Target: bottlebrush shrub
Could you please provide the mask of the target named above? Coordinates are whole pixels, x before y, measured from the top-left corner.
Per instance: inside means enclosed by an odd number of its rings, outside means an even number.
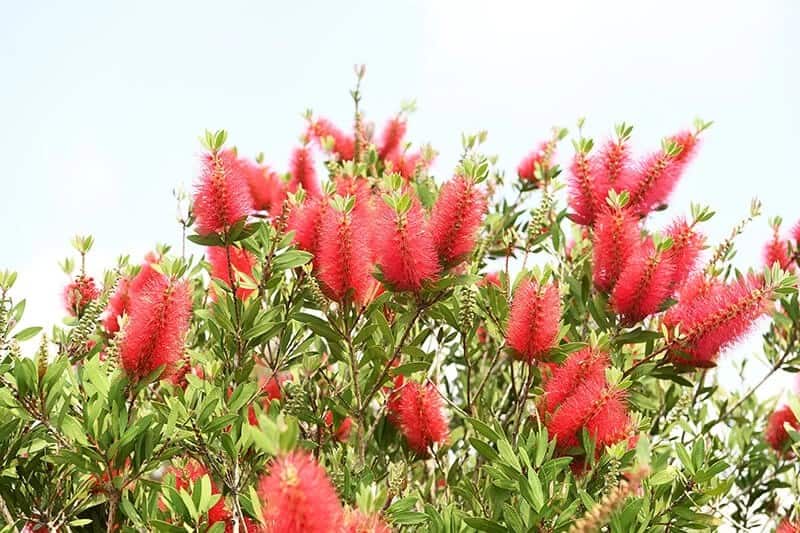
[[[653,209],[664,209],[706,134],[706,123],[669,137],[653,151],[634,150],[632,126],[623,124],[597,145],[578,131],[573,154],[564,147],[569,132],[557,127],[505,174],[481,150],[487,134],[463,135],[463,153],[456,167],[432,177],[433,149],[408,143],[409,107],[375,128],[357,104],[353,129],[311,116],[300,128],[303,140],[279,175],[277,162],[249,158],[227,143],[225,132],[205,134],[192,207],[179,217],[189,243],[157,247],[145,258],[124,256],[102,275],[91,253],[92,237],[75,238],[76,257],[65,260],[65,320],[47,331],[24,325],[24,302],[14,289],[17,273],[0,272],[0,524],[8,531],[450,532],[767,530],[796,531],[800,441],[797,391],[755,394],[775,373],[800,370],[800,315],[794,270],[798,260],[798,230],[781,233],[776,219],[760,264],[733,266],[735,239],[762,210],[757,202],[721,243],[708,240],[710,208],[670,206],[671,216],[651,217]],[[723,379],[716,368],[749,332],[763,331],[760,356],[744,350]]]

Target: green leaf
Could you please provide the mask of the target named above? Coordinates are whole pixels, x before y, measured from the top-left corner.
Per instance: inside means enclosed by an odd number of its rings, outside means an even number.
[[[498,523],[481,517],[466,516],[462,519],[469,525],[479,531],[483,531],[491,533],[507,533],[507,529]]]
[[[32,326],[24,329],[15,334],[13,337],[16,341],[22,342],[30,339],[37,335],[43,328],[38,326]]]

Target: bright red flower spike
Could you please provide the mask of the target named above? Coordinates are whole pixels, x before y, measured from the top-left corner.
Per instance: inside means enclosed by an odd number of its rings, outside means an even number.
[[[388,121],[381,134],[380,141],[378,145],[378,154],[381,159],[386,159],[388,155],[398,151],[401,147],[406,131],[407,126],[406,121],[399,117],[394,117]]]
[[[290,168],[291,180],[288,188],[292,192],[296,191],[298,186],[302,187],[306,192],[309,198],[320,198],[322,195],[319,179],[317,176],[312,155],[308,146],[303,146],[295,149],[292,153],[290,164]]]
[[[538,147],[522,159],[517,168],[517,173],[520,180],[528,181],[538,185],[539,179],[536,175],[537,169],[541,169],[542,173],[546,171],[550,163],[551,151],[549,142],[541,142]]]
[[[130,315],[120,347],[120,358],[125,371],[132,379],[141,379],[146,377],[162,365],[166,367],[161,377],[170,376],[176,362],[180,360],[183,354],[185,336],[188,330],[191,313],[191,294],[187,282],[169,279],[163,276],[152,280],[133,296],[130,303]]]
[[[402,385],[397,392],[397,396],[389,406],[391,415],[405,437],[409,447],[419,455],[426,456],[431,444],[447,442],[449,430],[449,423],[443,409],[442,401],[434,384],[422,385],[416,382],[410,381]]]
[[[425,282],[435,280],[440,270],[433,241],[426,224],[424,213],[418,201],[414,198],[408,211],[401,214],[384,202],[379,208],[380,214],[376,225],[375,242],[378,266],[390,289],[397,291],[419,292]]]
[[[65,287],[63,295],[64,304],[67,311],[72,317],[80,317],[88,305],[99,297],[100,291],[92,277],[83,275],[79,275]]]
[[[211,277],[222,281],[229,287],[231,287],[231,274],[233,274],[233,280],[237,282],[237,285],[241,285],[239,277],[237,273],[241,273],[249,278],[253,278],[253,269],[257,262],[256,257],[246,249],[233,246],[229,246],[226,254],[226,247],[216,246],[207,247],[207,259],[211,266]],[[237,298],[243,300],[253,293],[255,289],[245,288],[239,286],[236,293]],[[228,262],[228,252],[230,255],[230,270]]]
[[[604,198],[598,198],[595,181],[590,160],[584,152],[577,151],[570,166],[569,191],[569,205],[572,211],[571,216],[572,220],[581,225],[593,225],[597,212],[605,203]]]
[[[639,215],[644,216],[658,206],[665,204],[688,163],[692,159],[697,147],[697,139],[695,135],[689,132],[683,132],[670,138],[682,149],[677,155],[671,156],[662,150],[647,157],[635,167],[635,177],[630,189],[630,205]]]
[[[259,482],[258,493],[261,500],[266,533],[327,533],[339,531],[343,524],[343,511],[335,490],[324,469],[307,452],[297,451],[274,458],[269,467],[269,472]]]
[[[514,349],[516,357],[529,363],[543,359],[556,344],[561,316],[561,305],[559,292],[556,284],[542,285],[531,279],[521,281],[514,294],[508,322],[506,340],[508,346]]]
[[[205,235],[222,232],[249,214],[252,206],[252,199],[247,181],[241,166],[233,150],[224,150],[216,153],[207,153],[203,158],[203,164],[200,178],[195,190],[193,209],[196,219],[196,223],[198,234]]]
[[[629,146],[626,141],[614,140],[608,140],[592,158],[590,162],[592,175],[594,179],[595,204],[600,208],[606,205],[607,194],[612,190],[620,193],[631,188],[634,177],[631,166]]]
[[[629,323],[634,323],[659,311],[660,306],[670,296],[675,272],[675,268],[672,262],[665,259],[661,253],[657,251],[651,241],[647,240],[644,245],[638,247],[633,255],[629,257],[614,287],[610,300],[615,313],[624,316]]]
[[[378,282],[371,276],[372,266],[367,222],[361,218],[356,210],[346,213],[330,208],[326,213],[320,230],[318,255],[314,260],[319,272],[318,277],[323,284],[322,288],[331,299],[340,302],[351,297],[357,304],[364,305],[374,297]]]
[[[355,149],[355,140],[353,136],[345,133],[326,118],[321,118],[311,124],[309,131],[310,136],[322,147],[324,137],[331,137],[333,140],[332,152],[337,155],[340,161],[350,161],[354,159]]]
[[[300,249],[311,253],[317,256],[319,251],[320,236],[323,224],[327,217],[327,213],[330,208],[329,202],[327,198],[321,198],[319,199],[312,199],[305,202],[292,208],[289,214],[287,226],[288,230],[295,232],[294,237],[294,242]],[[315,258],[315,267],[317,266]]]
[[[772,413],[768,420],[764,435],[765,441],[775,450],[779,452],[784,452],[791,440],[784,425],[787,424],[796,430],[800,431],[800,423],[789,406],[784,405]]]
[[[345,511],[344,525],[342,533],[391,533],[391,529],[378,514],[368,515],[357,509],[349,509]]]
[[[671,330],[680,325],[680,337],[674,340],[670,355],[675,364],[699,367],[714,367],[720,351],[741,339],[752,327],[757,319],[767,313],[769,301],[769,294],[764,288],[763,280],[755,276],[747,276],[725,285],[713,282],[690,280],[690,288],[681,292],[678,303],[664,316],[664,325]]]
[[[595,226],[593,246],[593,279],[596,286],[602,291],[609,292],[613,289],[626,263],[628,258],[636,254],[641,242],[640,231],[637,221],[633,214],[626,209],[610,208],[606,208],[598,215]]]
[[[431,233],[441,264],[446,268],[453,267],[468,258],[474,248],[487,205],[487,201],[485,195],[472,180],[461,176],[456,176],[443,185],[438,198],[434,206],[430,224]]]
[[[687,223],[685,219],[679,218],[670,225],[666,233],[673,241],[672,246],[665,252],[664,259],[673,265],[674,271],[671,283],[672,288],[681,287],[687,280],[695,268],[701,251],[705,244],[705,236],[696,231],[693,226]]]

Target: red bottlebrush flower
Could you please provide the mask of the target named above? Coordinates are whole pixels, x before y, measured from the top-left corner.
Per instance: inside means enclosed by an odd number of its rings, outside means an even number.
[[[339,531],[343,524],[343,511],[335,490],[324,469],[306,452],[294,452],[289,454],[277,457],[270,464],[269,473],[260,480],[258,490],[261,499],[266,532],[271,533],[326,533]]]
[[[612,290],[629,257],[635,253],[641,243],[640,231],[634,216],[627,209],[607,208],[598,215],[595,226],[593,246],[593,279],[596,286],[601,290],[608,292]]]
[[[191,492],[193,483],[205,475],[211,476],[206,466],[193,459],[189,459],[183,468],[178,468],[174,466],[169,467],[168,472],[173,474],[175,478],[175,489],[179,491],[183,489]],[[220,497],[218,501],[208,510],[208,519],[209,525],[228,520],[231,518],[231,514],[226,507],[224,498]],[[211,488],[212,494],[221,494],[219,488],[212,479]]]
[[[788,519],[783,519],[780,523],[774,533],[800,533],[800,521],[792,522]]]
[[[789,442],[790,444],[790,438],[783,424],[787,424],[796,430],[800,430],[800,423],[789,406],[784,405],[772,413],[768,420],[764,436],[766,442],[775,450],[779,452],[784,452]]]
[[[406,121],[399,117],[394,117],[388,121],[382,133],[378,149],[379,158],[384,159],[390,154],[399,150],[401,144],[405,135],[407,126]]]
[[[681,147],[681,151],[672,157],[663,150],[649,156],[639,163],[635,171],[635,178],[630,190],[630,206],[640,215],[645,215],[654,208],[665,203],[681,176],[684,169],[693,156],[697,146],[697,140],[695,134],[685,132],[669,138]]]
[[[158,258],[154,253],[150,252],[145,257],[145,263],[142,264],[140,270],[132,279],[124,278],[120,278],[114,293],[109,299],[109,303],[105,311],[103,319],[103,325],[108,335],[115,335],[119,330],[119,324],[118,319],[123,315],[129,313],[130,302],[134,295],[140,291],[152,280],[160,277],[164,277],[164,275],[155,270],[151,265],[158,262]]]
[[[342,533],[392,533],[389,527],[379,515],[367,515],[356,509],[348,509],[345,513]]]
[[[500,278],[499,273],[495,272],[491,272],[484,275],[482,279],[478,281],[477,286],[487,286],[492,285],[499,288],[502,288],[502,286]]]
[[[604,197],[598,198],[591,163],[585,152],[577,151],[573,159],[570,169],[569,205],[572,211],[571,219],[582,225],[593,225],[598,209],[606,204]]]
[[[265,166],[257,164],[249,160],[241,159],[240,163],[243,172],[247,180],[252,199],[252,208],[258,211],[267,211],[273,215],[279,213],[286,195],[285,185],[280,177],[277,173]]]
[[[604,377],[590,375],[583,379],[570,395],[553,411],[546,412],[547,427],[550,435],[557,439],[559,449],[565,451],[579,445],[581,429],[586,428],[595,443],[595,452],[599,452],[603,447],[621,441],[629,435],[631,422],[624,399],[624,391],[609,387]]]
[[[387,418],[392,424],[399,427],[399,422],[398,417],[401,394],[401,390],[405,385],[405,380],[403,375],[398,375],[394,378],[393,387],[390,389],[386,386],[383,391],[388,394],[386,408]],[[398,361],[392,366],[397,366]]]
[[[317,256],[319,249],[320,235],[323,223],[327,217],[327,213],[330,208],[327,198],[319,198],[310,200],[292,208],[289,214],[287,226],[290,231],[294,231],[294,242],[300,249],[311,253]]]
[[[791,232],[791,237],[795,242],[795,248],[799,248],[800,246],[800,221],[798,221],[792,229]]]
[[[549,166],[552,149],[549,142],[541,142],[537,148],[522,159],[518,166],[517,171],[519,179],[523,181],[529,181],[535,184],[540,180],[536,176],[536,171],[538,167],[544,173]]]
[[[310,198],[320,198],[322,194],[318,177],[317,177],[313,159],[309,149],[306,145],[295,149],[292,154],[290,165],[291,180],[290,190],[295,191],[298,185],[302,187]]]
[[[234,277],[233,281],[239,284],[238,272],[252,279],[253,274],[253,269],[257,262],[256,257],[246,249],[232,246],[228,246],[228,252],[224,246],[211,246],[207,248],[207,259],[211,266],[211,277],[222,281],[229,287],[231,287],[231,271]],[[244,300],[255,290],[247,288],[238,287],[236,294],[237,298]],[[230,253],[230,270],[228,263],[228,253]]]
[[[765,266],[770,267],[777,262],[781,269],[786,270],[793,270],[794,265],[790,253],[790,242],[780,238],[778,228],[775,228],[771,240],[765,245],[763,254]]]
[[[327,411],[324,417],[324,422],[332,431],[334,437],[340,442],[346,442],[349,438],[352,426],[352,419],[349,417],[345,417],[334,429],[334,417],[332,411]]]
[[[436,279],[439,269],[436,251],[433,241],[427,230],[423,211],[418,201],[414,198],[408,212],[400,214],[392,207],[384,203],[381,207],[374,240],[377,250],[377,261],[384,279],[392,290],[418,292],[425,282]]]
[[[79,275],[70,283],[65,287],[63,295],[64,304],[67,311],[71,316],[80,317],[88,304],[98,298],[100,294],[100,290],[95,283],[93,278],[85,275]]]
[[[551,348],[556,345],[561,315],[561,305],[559,292],[556,284],[542,285],[533,280],[527,279],[521,282],[515,291],[509,316],[506,337],[506,342],[515,352],[515,357],[530,363],[537,359],[543,359]]]
[[[624,316],[628,322],[633,323],[659,311],[659,307],[670,295],[672,291],[672,283],[675,273],[675,268],[671,261],[666,260],[655,248],[652,242],[648,239],[627,261],[614,287],[610,300],[613,308],[616,313]]]
[[[474,247],[487,204],[485,195],[472,180],[461,176],[456,176],[442,186],[439,196],[434,206],[430,224],[431,232],[440,262],[446,268],[453,267],[469,257]]]
[[[685,283],[696,266],[700,252],[705,244],[705,237],[694,230],[693,226],[687,223],[685,219],[679,218],[671,224],[666,233],[673,241],[672,245],[665,253],[664,259],[670,262],[674,268],[673,278],[670,287],[680,287]]]
[[[199,182],[196,186],[193,209],[197,220],[197,230],[199,234],[204,235],[221,232],[247,216],[251,209],[252,200],[248,184],[240,163],[232,150],[224,150],[219,152],[206,154],[203,159],[203,166]]]
[[[419,152],[410,153],[403,151],[397,150],[388,154],[384,159],[387,164],[391,162],[391,168],[392,172],[396,173],[403,177],[407,181],[413,179],[419,169],[421,171],[428,168],[430,162],[424,160]]]
[[[333,140],[332,152],[336,154],[341,161],[349,161],[354,159],[355,151],[355,141],[353,136],[346,134],[327,119],[321,118],[310,125],[309,133],[310,137],[317,141],[321,147],[324,137],[331,137]]]
[[[319,240],[319,250],[315,262],[319,270],[319,279],[325,285],[321,288],[331,299],[341,302],[351,293],[355,302],[365,306],[374,296],[377,283],[371,275],[372,266],[367,225],[356,210],[346,213],[333,209],[329,209],[322,224]]]
[[[552,367],[552,375],[544,384],[545,393],[543,407],[545,412],[552,413],[576,390],[579,385],[588,379],[605,379],[605,370],[610,363],[607,353],[587,347],[572,354],[566,359],[562,365]]]
[[[266,411],[273,400],[281,401],[283,396],[282,391],[282,384],[291,379],[291,374],[285,373],[281,373],[276,376],[274,375],[268,379],[263,375],[260,381],[261,390],[264,395],[262,406]],[[250,404],[248,411],[248,419],[250,424],[254,426],[258,426],[258,420],[256,411],[254,405]]]
[[[678,303],[664,316],[664,325],[671,329],[680,326],[680,337],[673,340],[673,348],[669,354],[676,364],[699,367],[714,367],[720,351],[734,343],[748,332],[758,318],[767,312],[770,294],[764,287],[763,279],[753,276],[747,276],[726,285],[721,285],[714,282],[700,282],[690,279],[691,291],[697,294],[693,299],[690,291],[681,292]]]
[[[625,190],[629,190],[635,177],[631,168],[629,148],[627,142],[609,140],[591,160],[591,171],[594,181],[595,206],[599,209],[606,204],[609,191],[614,190],[619,193]]]
[[[187,282],[160,277],[154,279],[138,292],[130,303],[130,315],[120,347],[120,358],[124,369],[128,375],[135,379],[144,378],[161,366],[166,366],[162,378],[171,373],[175,364],[183,355],[184,338],[188,330],[191,313],[191,294]]]
[[[416,382],[411,381],[405,383],[398,391],[398,396],[390,407],[397,425],[405,437],[410,449],[421,455],[426,455],[430,446],[435,443],[444,443],[448,437],[448,422],[442,405],[442,401],[434,384],[422,385]]]

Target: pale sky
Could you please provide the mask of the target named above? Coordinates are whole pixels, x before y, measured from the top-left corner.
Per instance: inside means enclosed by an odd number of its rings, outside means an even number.
[[[44,325],[60,316],[60,291],[66,280],[56,262],[72,252],[68,240],[76,233],[94,233],[97,242],[88,265],[96,276],[122,252],[140,256],[157,242],[178,243],[172,188],[191,185],[200,148],[197,138],[204,129],[228,128],[230,141],[247,154],[264,151],[267,162],[283,171],[303,126],[301,114],[307,107],[344,125],[351,115],[352,65],[366,63],[364,109],[378,124],[397,111],[402,100],[416,98],[419,110],[410,121],[410,139],[431,142],[441,153],[435,171],[444,178],[459,155],[461,131],[489,130],[488,150],[500,156],[500,165],[512,173],[519,159],[556,124],[571,127],[579,116],[587,116],[587,132],[599,141],[622,119],[635,125],[634,144],[643,151],[657,147],[660,138],[690,125],[695,116],[715,121],[697,158],[673,197],[671,213],[687,213],[690,200],[711,204],[718,211],[707,231],[715,243],[746,213],[752,195],[760,197],[768,215],[781,214],[789,225],[799,218],[796,151],[800,138],[798,95],[800,91],[800,7],[790,0],[755,2],[674,0],[668,3],[641,1],[565,1],[300,2],[15,2],[7,5],[0,23],[0,155],[3,161],[0,221],[7,237],[0,253],[0,267],[20,271],[17,294],[28,296],[28,324]],[[754,224],[740,242],[740,267],[759,262],[761,245],[769,233],[766,217]],[[572,148],[564,142],[560,160],[566,162]]]

